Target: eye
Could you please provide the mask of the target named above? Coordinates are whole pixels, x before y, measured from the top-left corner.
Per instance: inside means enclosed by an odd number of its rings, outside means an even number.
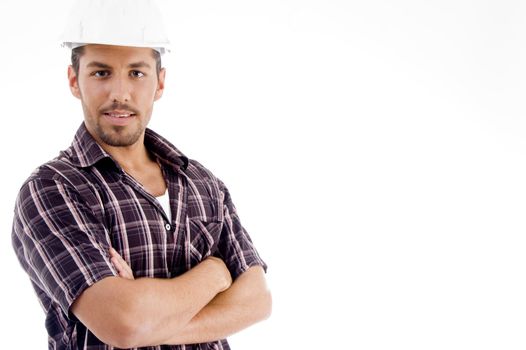
[[[145,76],[145,74],[139,71],[135,70],[131,71],[130,74],[131,76],[136,78],[140,78]]]
[[[106,70],[102,70],[100,71],[96,71],[91,74],[94,76],[100,78],[104,78],[109,76],[110,74],[110,72]]]

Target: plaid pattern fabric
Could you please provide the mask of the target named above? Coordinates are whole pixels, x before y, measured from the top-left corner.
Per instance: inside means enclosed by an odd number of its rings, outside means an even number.
[[[145,138],[145,146],[158,160],[167,183],[170,199],[172,222],[157,200],[144,190],[140,184],[124,172],[94,140],[82,123],[71,146],[55,159],[38,168],[22,186],[16,202],[12,235],[12,243],[22,267],[28,274],[46,315],[46,326],[49,336],[49,349],[114,349],[100,341],[69,311],[70,306],[85,289],[107,276],[118,276],[109,259],[109,247],[114,247],[130,266],[136,277],[172,278],[181,275],[210,255],[221,257],[229,269],[234,279],[253,265],[266,266],[259,256],[249,236],[240,222],[228,191],[224,184],[199,163],[186,157],[165,139],[147,128]],[[229,349],[227,340],[212,343],[176,346],[145,347],[140,349]]]

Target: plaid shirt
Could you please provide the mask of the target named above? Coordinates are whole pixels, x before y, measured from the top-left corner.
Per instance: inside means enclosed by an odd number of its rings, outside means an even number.
[[[114,349],[96,338],[69,310],[71,305],[85,289],[105,277],[118,275],[109,258],[109,247],[114,247],[134,271],[134,277],[171,278],[181,275],[210,255],[221,257],[235,279],[253,265],[266,266],[259,256],[248,234],[241,225],[228,191],[222,182],[199,163],[186,157],[165,139],[147,128],[145,136],[145,146],[158,160],[168,187],[173,221],[164,212],[160,203],[118,165],[95,141],[82,123],[71,146],[55,159],[39,167],[22,186],[16,202],[12,236],[12,243],[22,267],[28,274],[46,315],[49,349]],[[210,343],[190,345],[145,347],[140,349],[229,349],[227,340]]]

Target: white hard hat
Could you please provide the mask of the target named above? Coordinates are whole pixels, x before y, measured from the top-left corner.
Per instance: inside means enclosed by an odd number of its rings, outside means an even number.
[[[153,0],[77,0],[73,8],[64,32],[61,38],[64,47],[73,48],[89,44],[100,44],[141,47],[150,47],[162,53],[169,50],[169,42],[164,32],[160,11]]]

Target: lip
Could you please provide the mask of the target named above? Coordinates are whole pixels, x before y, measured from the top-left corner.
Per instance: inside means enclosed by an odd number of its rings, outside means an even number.
[[[111,124],[119,126],[123,126],[128,125],[131,121],[135,119],[136,115],[135,113],[129,111],[123,110],[110,110],[112,111],[103,112],[102,114],[105,120],[106,120]]]

